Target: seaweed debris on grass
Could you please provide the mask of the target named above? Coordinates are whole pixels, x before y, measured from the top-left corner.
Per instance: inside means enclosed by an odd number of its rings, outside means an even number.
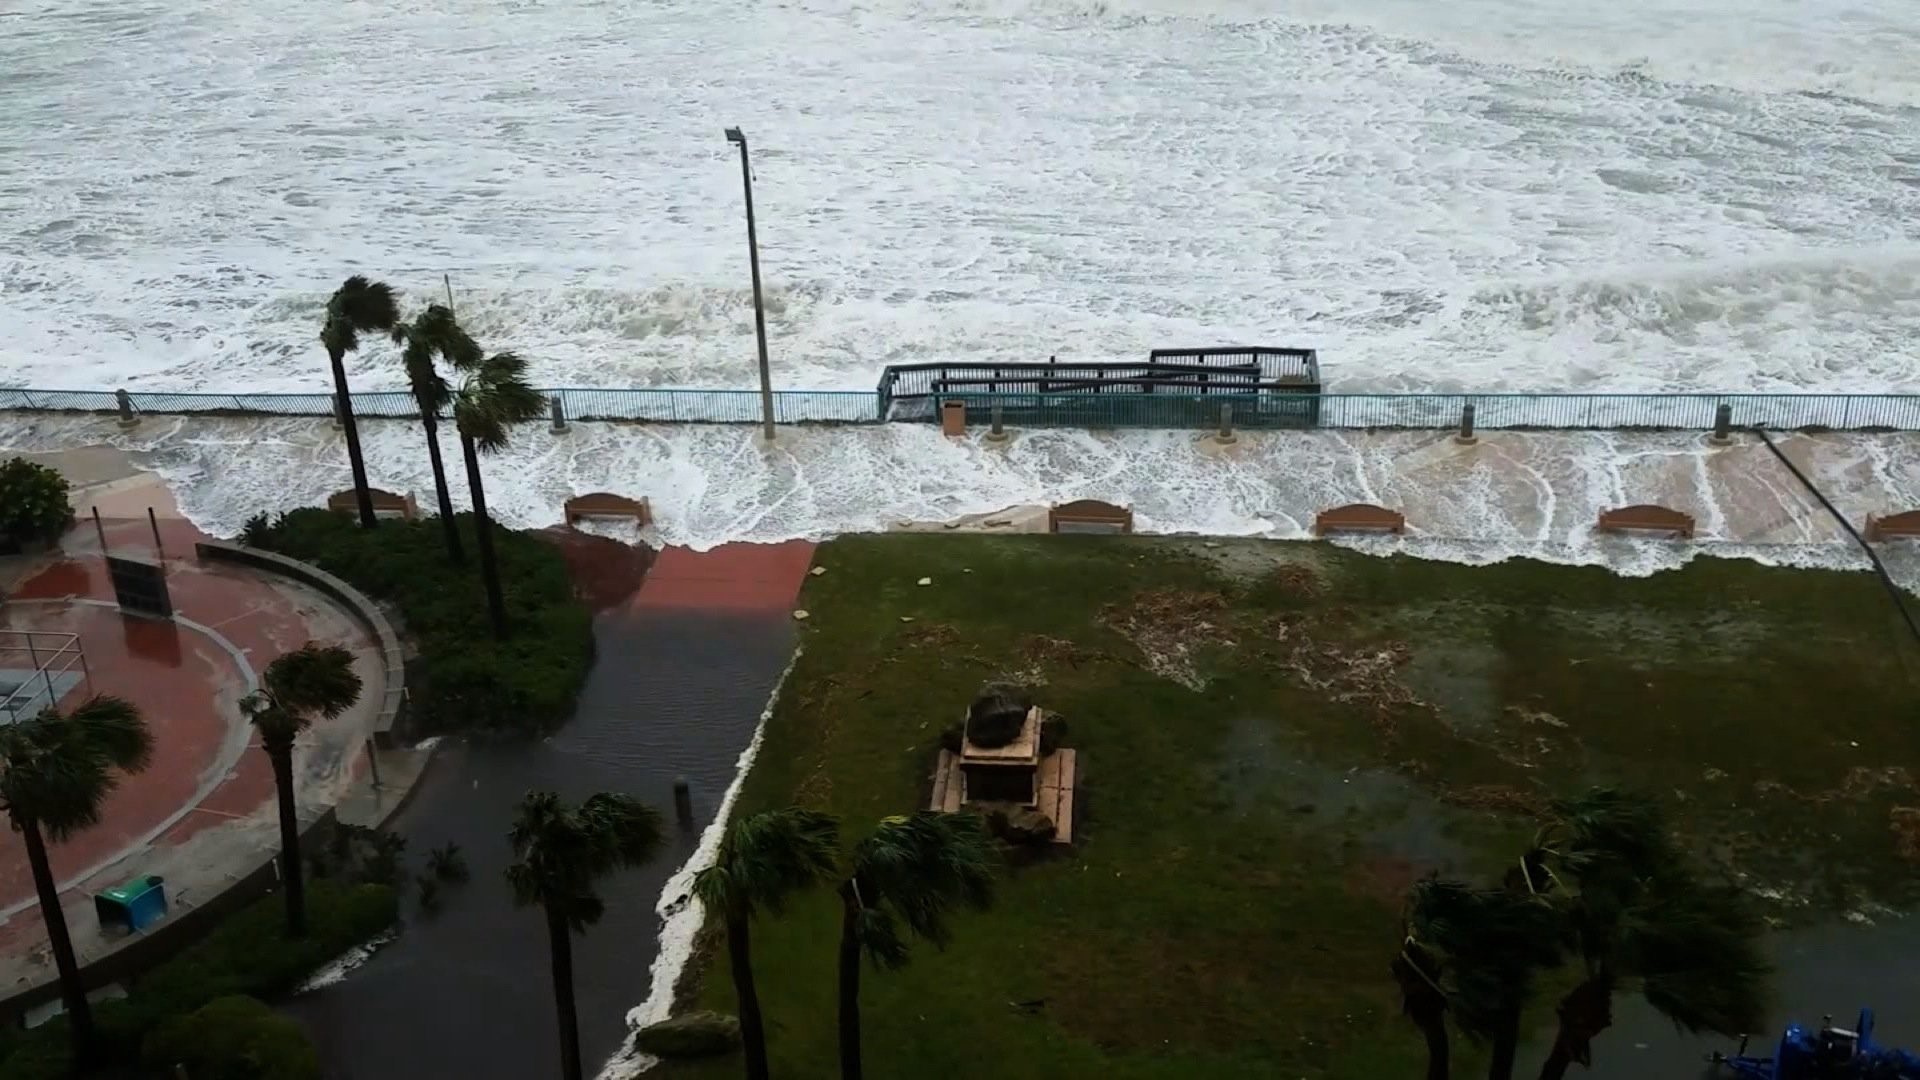
[[[1546,799],[1597,784],[1633,785],[1662,799],[1689,847],[1761,898],[1779,924],[1920,902],[1911,862],[1920,792],[1895,763],[1920,761],[1920,733],[1909,721],[1917,652],[1868,574],[1776,568],[1708,557],[1646,579],[1519,559],[1486,567],[1368,556],[1325,545],[1159,538],[916,536],[849,537],[821,547],[802,603],[814,617],[739,804],[741,813],[798,802],[839,815],[854,842],[866,824],[919,805],[939,740],[983,682],[1022,672],[1042,705],[1067,716],[1084,765],[1074,848],[1008,870],[995,910],[958,921],[953,944],[863,982],[867,1069],[876,1077],[1311,1077],[1334,1080],[1417,1075],[1424,1059],[1388,972],[1405,884],[1431,870],[1490,877],[1522,847]],[[835,898],[820,893],[755,926],[753,959],[778,1075],[831,1075],[835,1058]],[[703,1008],[733,1009],[723,948],[710,950],[696,996]],[[733,1076],[738,1061],[673,1065],[673,1076]]]

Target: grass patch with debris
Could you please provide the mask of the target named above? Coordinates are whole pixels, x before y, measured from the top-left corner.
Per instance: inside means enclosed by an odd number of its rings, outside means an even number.
[[[1920,902],[1920,788],[1903,763],[1920,761],[1920,734],[1910,722],[1917,651],[1871,576],[1699,558],[1682,570],[1639,579],[1521,560],[1485,567],[1366,556],[1328,545],[1091,537],[875,536],[825,545],[806,593],[805,654],[790,677],[739,805],[741,813],[796,803],[838,814],[850,844],[881,817],[924,805],[939,737],[985,680],[1016,678],[1067,719],[1082,771],[1074,847],[1008,869],[994,912],[961,918],[949,950],[920,949],[904,972],[870,974],[863,987],[867,1073],[920,1080],[1092,1076],[1113,1080],[1287,1076],[1341,1080],[1418,1074],[1424,1058],[1388,975],[1406,885],[1434,869],[1488,881],[1518,854],[1547,798],[1602,783],[1637,787],[1663,798],[1689,845],[1760,898],[1782,925]],[[822,893],[756,925],[753,948],[776,1076],[834,1073],[836,908]],[[714,948],[695,994],[706,1007],[733,1010],[724,957]],[[675,1077],[736,1076],[737,1058],[674,1067]]]

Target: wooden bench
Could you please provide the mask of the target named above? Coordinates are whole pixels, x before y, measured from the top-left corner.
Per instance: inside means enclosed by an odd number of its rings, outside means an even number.
[[[629,518],[638,526],[645,527],[652,523],[650,505],[646,499],[637,500],[605,492],[595,492],[568,499],[564,505],[565,523],[572,528],[580,520],[590,518]]]
[[[1598,515],[1596,527],[1601,532],[1656,532],[1682,539],[1692,539],[1696,522],[1691,515],[1653,504],[1640,504],[1604,511]]]
[[[415,498],[411,493],[401,494],[370,487],[369,495],[376,517],[414,520],[419,516]],[[351,514],[357,513],[358,505],[355,491],[350,489],[329,496],[326,502],[327,510]]]
[[[1920,537],[1920,509],[1887,515],[1869,515],[1865,522],[1864,536],[1870,543],[1903,537]]]
[[[1402,513],[1372,504],[1350,504],[1321,512],[1315,517],[1314,532],[1316,536],[1347,532],[1382,532],[1400,535],[1405,533],[1405,517]]]
[[[1133,512],[1128,508],[1090,499],[1070,502],[1050,508],[1048,525],[1050,533],[1074,533],[1127,534],[1133,532]]]

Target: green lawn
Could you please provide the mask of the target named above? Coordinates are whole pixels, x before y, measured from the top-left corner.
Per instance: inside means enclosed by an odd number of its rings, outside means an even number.
[[[825,545],[805,595],[804,655],[787,684],[740,803],[742,813],[796,802],[839,815],[850,842],[880,817],[923,806],[938,738],[985,679],[1013,677],[1034,684],[1037,701],[1065,716],[1082,764],[1076,845],[1008,868],[995,911],[962,918],[947,952],[921,947],[906,971],[869,974],[863,989],[867,1074],[885,1078],[1370,1078],[1416,1075],[1423,1057],[1388,976],[1406,884],[1434,867],[1490,880],[1519,853],[1544,798],[1597,783],[1632,785],[1659,795],[1700,854],[1746,882],[1782,923],[1920,899],[1920,877],[1898,856],[1891,809],[1920,800],[1900,763],[1920,761],[1920,731],[1912,722],[1916,650],[1872,577],[1702,558],[1683,570],[1638,580],[1520,560],[1487,567],[1373,558],[1325,545],[1078,537],[871,536]],[[835,1071],[835,901],[822,893],[755,927],[754,948],[777,1076],[822,1077]],[[732,990],[716,948],[696,994],[702,1005],[732,1012]],[[737,1076],[737,1058],[674,1068],[675,1077]]]

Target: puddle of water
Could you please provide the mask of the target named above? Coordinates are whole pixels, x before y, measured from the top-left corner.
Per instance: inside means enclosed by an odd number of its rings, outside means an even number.
[[[1234,723],[1223,742],[1219,767],[1220,782],[1232,814],[1241,816],[1295,813],[1304,826],[1351,835],[1375,852],[1424,865],[1447,867],[1464,860],[1467,850],[1444,831],[1450,812],[1413,782],[1391,770],[1330,765],[1311,756],[1292,733],[1271,719],[1245,716]]]
[[[1876,1010],[1876,1039],[1884,1044],[1909,1048],[1920,1047],[1920,979],[1912,962],[1920,952],[1920,920],[1906,919],[1873,926],[1833,924],[1783,932],[1773,936],[1771,946],[1776,967],[1777,1004],[1762,1030],[1754,1032],[1750,1053],[1769,1053],[1786,1022],[1815,1025],[1829,1013],[1839,1025],[1850,1027],[1862,1005]],[[1677,1031],[1636,996],[1619,995],[1615,1001],[1615,1024],[1594,1043],[1594,1065],[1584,1076],[1592,1080],[1643,1080],[1651,1076],[1691,1079],[1717,1076],[1704,1062],[1711,1051],[1732,1052],[1735,1043],[1715,1036],[1693,1037]],[[1538,1032],[1539,1045],[1522,1055],[1522,1062],[1537,1061],[1554,1035],[1550,1026]]]

